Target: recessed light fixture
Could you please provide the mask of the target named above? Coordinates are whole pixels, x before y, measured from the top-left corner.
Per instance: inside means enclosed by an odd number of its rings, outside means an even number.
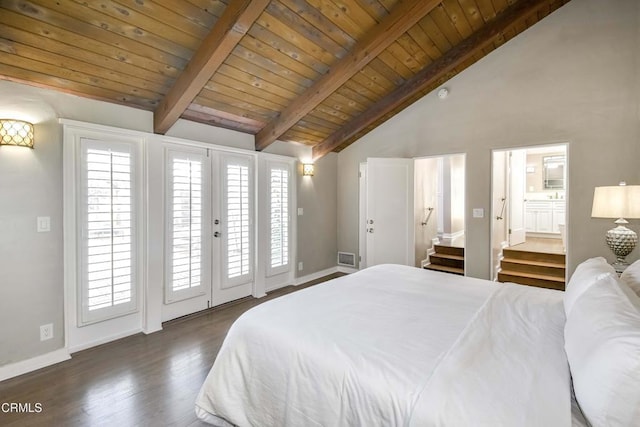
[[[444,99],[448,96],[449,92],[450,91],[446,88],[441,88],[437,93],[437,94],[440,99]]]

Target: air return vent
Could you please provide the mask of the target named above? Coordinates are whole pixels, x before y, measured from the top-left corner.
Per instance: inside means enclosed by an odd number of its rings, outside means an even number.
[[[356,267],[355,253],[338,252],[337,264],[342,266],[355,267]]]

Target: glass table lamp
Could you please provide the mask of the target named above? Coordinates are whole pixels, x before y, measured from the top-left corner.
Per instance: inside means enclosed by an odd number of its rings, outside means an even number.
[[[616,271],[620,273],[629,265],[624,258],[633,251],[638,241],[638,237],[636,233],[624,225],[628,223],[627,219],[636,219],[640,218],[640,185],[628,185],[622,183],[617,186],[610,186],[596,187],[594,191],[594,196],[591,216],[595,218],[617,218],[615,222],[617,226],[609,230],[606,234],[606,240],[607,244],[616,257],[616,261],[612,264]]]

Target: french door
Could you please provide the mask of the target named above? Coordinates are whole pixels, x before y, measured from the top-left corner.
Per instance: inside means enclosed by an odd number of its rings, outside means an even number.
[[[254,273],[253,256],[254,234],[253,229],[254,207],[253,184],[254,162],[251,156],[201,148],[171,147],[165,151],[165,219],[166,225],[164,243],[165,249],[164,302],[161,320],[165,321],[250,295],[252,291]]]

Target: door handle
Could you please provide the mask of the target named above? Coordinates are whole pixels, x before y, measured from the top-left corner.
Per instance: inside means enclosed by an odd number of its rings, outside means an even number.
[[[216,237],[216,238],[221,236],[221,233],[217,231],[215,232],[214,233],[214,237]]]

